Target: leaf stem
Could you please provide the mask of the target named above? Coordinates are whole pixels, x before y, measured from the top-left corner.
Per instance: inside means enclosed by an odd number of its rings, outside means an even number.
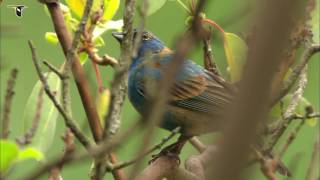
[[[210,25],[221,32],[221,33],[225,34],[225,32],[221,26],[220,26],[215,22],[207,18],[206,18],[202,20],[203,22],[209,24]]]
[[[179,5],[182,5],[180,6],[184,9],[189,13],[191,13],[191,12],[185,4],[180,0],[175,0],[177,1]]]

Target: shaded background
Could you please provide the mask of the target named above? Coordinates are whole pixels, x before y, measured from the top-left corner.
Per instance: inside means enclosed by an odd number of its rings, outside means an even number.
[[[45,13],[43,5],[34,0],[7,0],[0,6],[1,38],[0,91],[1,103],[2,103],[5,91],[7,79],[11,69],[15,67],[19,70],[18,78],[16,82],[15,93],[11,117],[11,131],[10,138],[14,139],[23,133],[24,122],[22,120],[25,105],[34,85],[37,80],[37,76],[31,58],[31,54],[27,44],[27,40],[32,40],[37,48],[38,53],[41,58],[47,60],[58,67],[65,60],[60,46],[49,44],[44,37],[45,32],[54,31],[49,16]],[[164,7],[148,18],[146,27],[162,40],[170,47],[174,47],[175,40],[177,35],[182,32],[185,27],[186,12],[174,1],[168,1]],[[305,178],[305,173],[309,164],[314,141],[317,135],[319,125],[312,127],[305,125],[302,129],[284,157],[284,161],[291,167],[296,166],[293,179],[299,180]],[[205,8],[206,16],[221,25],[227,32],[231,32],[239,35],[247,28],[246,21],[249,19],[244,16],[238,16],[230,23],[226,23],[227,19],[236,14],[247,5],[247,1],[229,0],[215,0],[208,3]],[[304,95],[315,107],[319,112],[320,101],[319,68],[320,70],[319,52],[311,61],[308,70],[308,85]],[[82,161],[75,164],[64,167],[61,175],[66,179],[88,179],[88,173],[91,163],[90,161]],[[118,150],[117,155],[120,160],[127,160],[134,156],[141,144],[141,136],[144,133],[136,133],[136,135],[125,142],[122,147]],[[75,118],[86,132],[90,135],[89,130],[82,105],[77,90],[72,82],[72,104],[73,114]],[[63,143],[60,137],[65,129],[63,121],[59,116],[54,144],[47,154],[49,157],[62,152],[63,147]],[[107,32],[103,37],[107,45],[101,49],[100,53],[106,52],[112,56],[119,57],[119,46],[115,39],[111,38],[111,32]],[[223,48],[218,36],[215,35],[213,49],[215,58],[221,70],[225,72],[226,66]],[[137,119],[138,115],[129,102],[127,101],[124,108],[122,130],[126,129]],[[37,163],[33,161],[26,161],[17,165],[13,170],[16,171],[11,177],[20,177],[28,172],[28,170],[36,168]],[[16,17],[12,8],[6,8],[10,4],[23,4],[29,7],[24,12],[22,20]],[[86,63],[84,66],[91,83],[92,92],[96,92],[95,76],[90,63]],[[105,85],[109,85],[112,78],[113,70],[109,67],[100,67]],[[202,46],[197,46],[188,56],[202,65]],[[189,144],[183,149],[182,162],[188,155],[198,153]],[[169,133],[159,128],[152,144],[159,142],[161,138]],[[123,12],[123,1],[121,1],[121,6],[113,20],[121,19]],[[252,175],[252,179],[264,179],[260,171]],[[135,23],[137,28],[140,20],[136,19]],[[104,179],[112,179],[111,175],[107,175]],[[149,155],[145,160],[151,160]],[[48,179],[45,176],[41,179]]]

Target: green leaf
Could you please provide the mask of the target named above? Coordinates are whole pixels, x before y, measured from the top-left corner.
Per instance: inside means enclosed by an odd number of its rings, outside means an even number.
[[[148,16],[153,14],[159,10],[160,8],[164,6],[164,4],[168,1],[166,0],[150,0],[148,3],[148,9],[147,14]]]
[[[80,60],[80,64],[83,65],[85,64],[88,59],[88,54],[85,52],[81,52],[79,55]]]
[[[295,113],[302,116],[305,115],[306,111],[306,107],[311,106],[311,104],[306,98],[302,97],[301,97],[300,101],[299,101],[297,106],[295,110]],[[280,103],[277,103],[272,109],[269,115],[271,119],[275,120],[281,117],[281,110]],[[286,110],[292,98],[292,94],[288,94],[282,99],[283,105],[283,109]],[[318,120],[315,118],[310,119],[306,120],[307,124],[313,127],[316,125]]]
[[[43,100],[42,104],[41,115],[38,127],[32,140],[31,146],[44,153],[49,149],[53,141],[55,133],[56,125],[56,121],[58,116],[58,112],[50,99],[44,94]],[[28,100],[24,110],[23,121],[25,124],[25,133],[32,125],[33,120],[36,112],[36,106],[39,96],[39,92],[42,88],[42,84],[39,80],[34,87]],[[51,89],[55,94],[57,100],[61,99],[60,98],[60,90],[61,82],[58,76],[53,73],[47,73],[47,80],[49,85]]]
[[[245,63],[247,50],[248,49],[246,43],[238,36],[232,33],[224,33],[224,48],[226,57],[230,72],[230,74],[232,82],[238,81],[241,77],[243,67]]]
[[[313,34],[313,38],[312,38],[314,43],[320,43],[320,12],[320,0],[314,0],[315,4],[313,9],[311,13],[311,21],[310,19],[311,29]]]
[[[45,34],[45,38],[49,43],[56,44],[59,42],[58,38],[56,34],[57,33],[51,32],[46,32]]]
[[[13,163],[17,158],[19,153],[19,149],[17,144],[14,142],[6,140],[0,140],[0,172],[4,172],[8,170]]]
[[[311,104],[306,98],[302,97],[301,98],[297,107],[296,112],[297,113],[301,115],[304,115],[306,110],[306,107],[311,106],[312,106]],[[312,119],[307,119],[306,121],[309,126],[314,127],[316,126],[318,120],[315,118],[310,118]]]
[[[118,20],[114,21],[110,20],[105,23],[98,23],[98,24],[94,30],[93,33],[93,40],[94,40],[109,30],[121,30],[123,26],[123,20]]]
[[[34,159],[38,161],[40,161],[44,159],[44,156],[42,152],[36,149],[31,147],[27,147],[27,148],[20,150],[19,155],[17,159],[19,161],[25,160],[28,159]]]

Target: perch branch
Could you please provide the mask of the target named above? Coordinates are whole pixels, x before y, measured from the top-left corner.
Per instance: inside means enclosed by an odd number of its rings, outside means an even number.
[[[133,164],[144,157],[148,155],[156,150],[161,148],[164,144],[173,138],[179,132],[181,128],[179,127],[171,131],[170,135],[162,139],[160,143],[156,144],[153,146],[148,150],[140,154],[136,157],[131,160],[127,161],[117,164],[109,165],[111,166],[107,167],[107,171],[110,171],[123,168],[129,166]]]

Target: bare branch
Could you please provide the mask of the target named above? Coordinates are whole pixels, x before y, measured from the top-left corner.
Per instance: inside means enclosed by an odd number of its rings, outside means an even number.
[[[42,87],[39,92],[36,108],[36,112],[34,118],[32,122],[32,125],[30,129],[20,138],[19,138],[16,140],[19,145],[24,146],[31,143],[34,136],[35,135],[38,128],[41,116],[42,111],[43,99],[43,95],[44,91]]]
[[[43,63],[45,65],[53,72],[62,80],[64,79],[63,74],[59,71],[61,70],[58,70],[55,66],[48,62],[49,61],[44,60]]]
[[[127,90],[127,82],[128,70],[131,60],[132,54],[133,24],[133,20],[135,13],[135,8],[136,0],[126,0],[125,4],[124,19],[124,24],[123,31],[125,34],[121,46],[121,53],[120,58],[119,65],[116,69],[116,73],[112,83],[111,96],[111,100],[110,105],[109,112],[105,118],[104,137],[109,138],[117,132],[120,126],[121,122],[121,116],[122,108],[125,98]]]
[[[246,63],[240,83],[238,95],[229,107],[225,118],[220,121],[227,122],[222,131],[224,136],[222,137],[221,144],[216,157],[212,162],[214,168],[210,169],[211,178],[222,179],[240,179],[240,175],[243,169],[246,165],[247,156],[250,150],[250,145],[255,142],[257,133],[258,124],[266,119],[271,95],[271,87],[276,70],[280,63],[281,55],[293,25],[289,23],[291,15],[296,12],[296,8],[299,7],[297,1],[284,1],[270,0],[260,2],[261,7],[256,20],[258,30],[253,40],[249,45],[249,50]]]
[[[318,138],[314,144],[314,147],[311,158],[307,173],[306,179],[309,180],[316,179],[316,177],[314,177],[318,174],[315,172],[319,172],[319,168],[318,170],[317,165],[319,166],[320,165],[316,162],[318,162],[317,159],[318,161],[317,154],[318,156],[319,158],[319,153],[320,145],[319,139]]]
[[[215,62],[214,63],[213,52],[211,45],[211,32],[210,30],[210,34],[204,37],[203,40],[204,48],[203,46],[204,61],[204,65],[205,69],[206,69],[211,72],[218,76],[220,76],[220,74]]]
[[[77,53],[77,49],[81,34],[83,33],[88,17],[92,4],[92,0],[87,0],[82,19],[72,41],[71,35],[66,26],[62,10],[60,8],[59,3],[55,0],[40,0],[45,3],[50,13],[56,34],[57,34],[59,41],[67,60],[71,67],[72,73],[80,95],[82,102],[84,108],[86,113],[91,130],[96,141],[100,140],[102,136],[102,129],[97,111],[95,105],[94,101],[90,93],[90,88],[85,76],[85,73],[82,66],[80,65],[80,61]]]
[[[300,77],[299,84],[298,82],[298,87],[294,93],[293,94],[292,99],[286,110],[283,115],[284,117],[284,119],[280,120],[277,121],[280,122],[276,124],[275,132],[270,136],[270,141],[266,144],[265,151],[266,152],[271,152],[272,149],[278,141],[285,131],[290,123],[292,122],[294,116],[293,115],[296,108],[303,94],[305,88],[307,84],[307,74],[306,67],[304,67],[304,69]]]
[[[93,157],[102,157],[106,154],[108,154],[113,150],[119,148],[120,145],[129,137],[130,137],[137,128],[137,127],[141,125],[140,122],[136,123],[126,131],[118,135],[117,135],[112,139],[107,141],[103,141],[97,145],[92,145],[88,153],[86,150],[85,152],[81,151],[72,153],[67,156],[61,155],[56,157],[44,164],[36,170],[28,175],[21,178],[19,179],[32,180],[36,179],[38,178],[48,171],[54,167],[60,166],[62,164],[65,166],[69,164]]]
[[[300,61],[300,64],[295,67],[292,72],[290,77],[289,78],[284,84],[284,86],[280,92],[278,96],[273,99],[272,104],[273,105],[279,101],[281,99],[288,93],[295,83],[296,81],[299,77],[304,68],[307,64],[311,58],[314,54],[320,51],[320,44],[316,44],[309,47],[304,51]]]
[[[17,76],[18,70],[15,68],[11,70],[11,74],[9,79],[7,83],[7,88],[5,97],[5,101],[3,102],[3,106],[1,122],[2,128],[1,137],[2,139],[6,139],[8,136],[10,132],[9,128],[10,120],[10,115],[12,100],[14,93],[13,88],[14,90],[15,83]]]
[[[32,54],[32,58],[38,75],[41,82],[42,82],[44,89],[44,90],[47,95],[51,100],[57,109],[63,117],[65,121],[66,126],[70,128],[77,138],[85,147],[89,147],[92,146],[92,145],[89,139],[86,137],[77,124],[63,109],[59,103],[56,99],[50,88],[44,75],[40,67],[38,58],[36,52],[36,50],[31,41],[28,41]]]

